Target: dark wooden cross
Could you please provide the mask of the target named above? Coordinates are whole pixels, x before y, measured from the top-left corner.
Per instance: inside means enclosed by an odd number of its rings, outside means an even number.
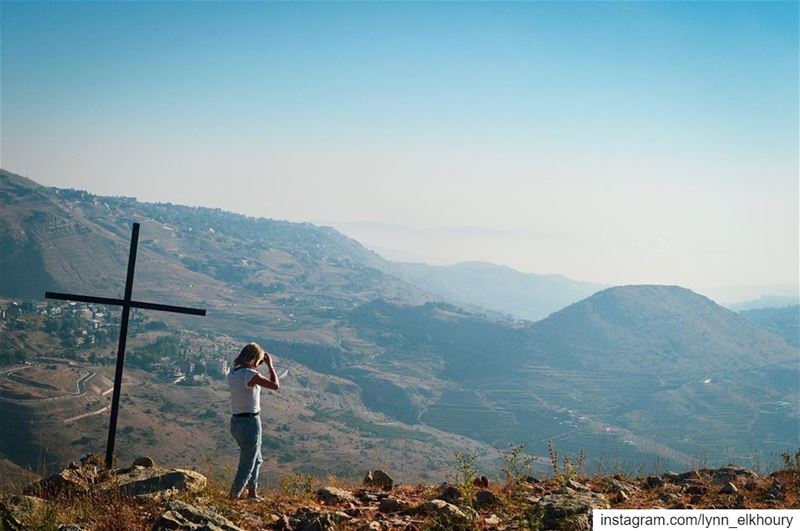
[[[204,316],[207,312],[203,309],[196,309],[137,301],[131,300],[135,265],[138,243],[140,223],[133,223],[124,299],[118,299],[51,292],[45,292],[45,298],[120,306],[122,307],[122,317],[119,338],[112,404],[106,451],[106,467],[111,468],[112,464],[121,388],[129,316],[131,308],[138,308]]]

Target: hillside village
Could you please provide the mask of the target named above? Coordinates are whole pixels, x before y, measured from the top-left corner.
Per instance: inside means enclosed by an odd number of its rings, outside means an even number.
[[[0,366],[15,363],[24,363],[41,356],[19,347],[16,342],[18,335],[43,334],[59,340],[58,346],[47,351],[46,357],[101,364],[114,363],[116,359],[116,344],[119,330],[117,313],[98,306],[80,302],[56,302],[31,299],[11,300],[0,299],[0,331],[5,329],[6,333],[0,345]],[[192,350],[183,344],[173,335],[158,335],[168,328],[162,321],[148,320],[143,314],[134,312],[130,322],[129,335],[134,336],[140,334],[156,335],[155,340],[130,354],[128,363],[148,370],[159,376],[166,382],[171,381],[176,384],[191,385],[207,384],[209,379],[223,379],[229,372],[230,352],[220,353],[218,348]]]

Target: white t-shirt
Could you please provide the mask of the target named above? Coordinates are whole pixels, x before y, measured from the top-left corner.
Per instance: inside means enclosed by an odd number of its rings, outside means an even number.
[[[259,372],[250,368],[240,368],[230,372],[227,378],[231,396],[232,414],[247,413],[258,413],[260,410],[260,396],[261,388],[259,385],[247,386],[248,382]]]

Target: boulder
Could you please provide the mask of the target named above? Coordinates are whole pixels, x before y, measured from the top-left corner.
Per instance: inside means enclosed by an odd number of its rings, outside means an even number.
[[[614,491],[622,491],[628,494],[633,493],[638,490],[635,486],[627,482],[612,478],[611,481],[611,485]]]
[[[392,513],[396,513],[404,511],[410,508],[410,503],[403,500],[387,497],[380,501],[379,508],[378,507],[379,512],[387,514]]]
[[[500,498],[492,492],[488,490],[480,490],[476,493],[475,500],[475,508],[480,509],[491,507],[498,506],[501,502]]]
[[[786,488],[777,478],[773,478],[773,481],[769,488],[765,494],[765,500],[781,500],[785,499]]]
[[[476,477],[473,481],[473,486],[480,489],[488,489],[490,484],[489,479],[485,476],[479,476],[481,477]]]
[[[672,503],[672,504],[680,502],[682,500],[677,494],[667,492],[660,495],[658,499],[665,503]]]
[[[615,492],[612,499],[616,503],[622,503],[630,499],[629,495],[623,490],[620,489]]]
[[[169,530],[226,531],[241,531],[243,530],[226,518],[207,508],[198,507],[179,500],[172,500],[167,505],[167,510],[161,516],[154,526],[154,531]]]
[[[352,520],[345,513],[333,513],[316,511],[307,507],[303,507],[286,520],[289,528],[281,524],[275,528],[280,529],[296,531],[322,531],[336,528],[338,522],[345,518]]]
[[[369,487],[376,488],[388,491],[392,489],[394,484],[393,480],[387,473],[380,469],[376,469],[367,473],[363,480],[363,485]]]
[[[436,518],[441,526],[447,529],[464,527],[469,525],[475,518],[475,512],[469,510],[469,515],[454,505],[443,500],[439,499],[434,499],[425,503],[417,509],[419,513]]]
[[[316,496],[319,501],[327,505],[345,503],[356,503],[357,501],[354,495],[348,491],[334,487],[329,486],[321,488],[317,491]]]
[[[437,494],[437,499],[446,501],[447,502],[453,504],[459,503],[462,499],[462,495],[459,489],[452,485],[444,484],[440,490],[438,496]]]
[[[0,529],[11,531],[21,531],[24,529],[22,524],[12,510],[8,508],[4,502],[0,499]]]
[[[738,488],[731,482],[729,482],[724,485],[720,491],[720,493],[725,494],[734,494],[738,492]]]
[[[701,496],[707,494],[708,488],[701,484],[691,484],[685,487],[684,487],[683,491],[688,494],[693,495]]]
[[[136,496],[174,490],[181,492],[197,493],[205,489],[207,482],[206,477],[195,471],[180,469],[165,469],[158,467],[146,468],[134,467],[125,472],[115,475],[113,481],[106,482],[98,486],[98,490],[109,492],[115,492],[121,495],[130,496]]]
[[[703,469],[699,471],[700,473],[711,477],[713,482],[717,484],[724,485],[727,483],[732,482],[740,478],[747,480],[754,479],[758,479],[758,474],[750,469],[734,465],[728,465],[728,466],[712,469]]]
[[[588,486],[572,479],[570,479],[566,482],[566,486],[576,491],[587,492],[591,490]]]
[[[592,509],[610,509],[609,501],[601,494],[590,492],[579,492],[572,494],[552,494],[542,497],[532,511],[532,518],[541,518],[542,529],[562,529],[591,530]]]
[[[47,501],[38,497],[23,495],[15,495],[6,499],[4,505],[0,507],[0,521],[5,514],[10,515],[9,521],[18,520],[24,521],[30,516],[41,512],[46,508]],[[1,525],[0,529],[4,529]]]
[[[661,487],[666,483],[661,478],[654,476],[648,476],[645,480],[645,486],[648,488],[656,488]]]
[[[152,458],[145,456],[140,456],[132,462],[132,467],[139,466],[147,468],[152,468],[156,466],[154,461]]]
[[[83,465],[76,468],[69,468],[61,471],[46,478],[26,486],[23,490],[24,494],[29,495],[38,496],[49,499],[62,495],[70,496],[74,496],[87,493],[98,480],[99,474],[97,466],[93,465]]]

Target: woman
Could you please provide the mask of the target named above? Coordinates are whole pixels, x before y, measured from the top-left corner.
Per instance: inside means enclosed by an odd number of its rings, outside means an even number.
[[[248,493],[248,499],[259,500],[256,492],[260,467],[262,463],[261,448],[262,430],[260,416],[260,391],[262,386],[277,391],[280,387],[278,377],[274,369],[270,355],[256,343],[250,343],[244,347],[233,363],[233,369],[227,378],[231,394],[232,414],[230,429],[233,436],[240,448],[240,455],[238,469],[230,491],[230,498],[237,500],[246,486]],[[262,363],[266,363],[271,377],[266,378],[258,372],[257,367]]]

